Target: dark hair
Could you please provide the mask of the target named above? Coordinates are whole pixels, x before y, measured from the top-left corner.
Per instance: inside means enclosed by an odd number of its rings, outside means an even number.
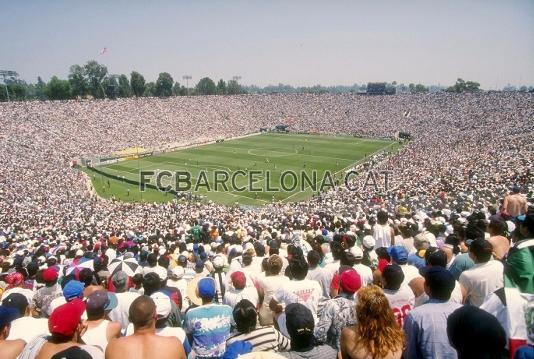
[[[385,267],[382,273],[382,277],[384,280],[384,289],[393,290],[398,290],[402,284],[405,278],[404,274],[402,270],[398,264],[390,264]]]
[[[244,253],[242,256],[242,262],[244,266],[248,266],[251,265],[252,261],[252,255],[248,254],[249,253]]]
[[[344,250],[342,246],[339,242],[334,241],[330,243],[330,247],[332,254],[333,258],[336,260],[340,260],[343,254]]]
[[[484,239],[478,239],[473,241],[469,247],[469,251],[474,254],[478,262],[484,263],[488,262],[491,258],[493,250],[492,244],[488,241]]]
[[[457,351],[459,359],[477,358],[482,359],[499,359],[504,357],[506,342],[506,334],[503,328],[497,319],[492,315],[477,307],[470,305],[465,305],[452,312],[447,319],[447,333],[450,344]]]
[[[447,264],[447,257],[446,253],[442,250],[441,249],[437,249],[431,253],[426,252],[425,255],[425,260],[428,265],[435,266],[439,266],[445,268]]]
[[[348,251],[344,251],[341,256],[340,261],[340,265],[344,265],[352,267],[355,263],[355,259],[354,255],[350,252]]]
[[[308,272],[308,265],[304,259],[298,258],[293,260],[292,260],[288,268],[291,274],[292,278],[299,280],[304,280]]]
[[[158,264],[162,267],[166,269],[168,269],[170,262],[168,257],[166,256],[160,256],[158,259]]]
[[[92,284],[93,278],[93,273],[91,269],[87,268],[83,268],[79,273],[79,281],[83,283],[84,283],[84,287],[87,287]]]
[[[312,267],[316,267],[319,263],[321,261],[321,257],[319,253],[320,252],[314,251],[316,250],[312,250],[308,252],[307,256],[307,260],[310,266]]]
[[[235,321],[237,330],[241,333],[246,334],[252,332],[256,328],[257,322],[257,315],[256,310],[254,306],[248,299],[243,299],[236,304],[233,310],[233,317]]]
[[[153,272],[150,272],[145,275],[143,279],[143,286],[145,295],[149,296],[160,289],[161,283],[160,278],[158,274]]]
[[[453,246],[453,248],[452,250],[455,255],[459,253],[460,251],[459,245],[460,241],[458,237],[454,234],[450,234],[450,235],[446,237],[445,241],[445,245],[446,244]]]
[[[254,244],[254,248],[257,256],[260,257],[266,256],[265,255],[265,246],[263,245],[259,242],[255,242]]]
[[[388,261],[392,260],[391,259],[389,254],[387,250],[388,249],[384,247],[380,247],[375,250],[376,253],[378,258],[380,259],[384,259]]]
[[[136,286],[144,284],[143,283],[143,275],[141,273],[137,273],[132,277],[132,281]]]
[[[376,219],[377,217],[377,222],[382,225],[386,224],[388,221],[388,213],[384,211],[379,211],[377,214]]]
[[[147,257],[147,263],[148,263],[150,267],[152,267],[156,266],[157,262],[157,255],[154,253],[149,253]]]

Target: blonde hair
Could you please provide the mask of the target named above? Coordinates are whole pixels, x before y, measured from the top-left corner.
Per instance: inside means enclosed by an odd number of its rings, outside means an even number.
[[[356,345],[361,346],[372,355],[373,359],[385,357],[390,353],[394,353],[403,349],[405,337],[403,331],[398,324],[390,305],[381,288],[375,285],[371,285],[358,290],[358,302],[356,306],[357,324],[355,330],[358,338]]]

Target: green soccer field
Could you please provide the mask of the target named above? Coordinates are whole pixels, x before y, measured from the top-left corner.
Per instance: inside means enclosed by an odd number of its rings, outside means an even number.
[[[382,151],[396,151],[400,145],[395,141],[338,136],[290,134],[278,134],[268,133],[189,148],[138,159],[128,160],[98,168],[104,172],[140,182],[140,171],[155,171],[168,170],[174,173],[178,171],[191,174],[191,188],[183,193],[199,195],[218,203],[230,205],[238,204],[258,206],[275,201],[293,202],[308,199],[322,189],[328,189],[329,179],[341,183],[346,170],[372,154]],[[175,198],[173,194],[148,188],[141,192],[139,186],[110,178],[85,169],[92,181],[93,186],[100,196],[125,201],[166,202]],[[216,184],[215,172],[226,172],[230,175],[224,187],[221,182]],[[176,190],[176,179],[164,178],[160,185],[170,185]],[[155,176],[146,178],[151,184],[156,184]],[[288,175],[288,171],[294,171],[295,177]],[[182,182],[181,188],[186,188],[186,182]],[[219,179],[224,180],[224,176],[219,174]]]

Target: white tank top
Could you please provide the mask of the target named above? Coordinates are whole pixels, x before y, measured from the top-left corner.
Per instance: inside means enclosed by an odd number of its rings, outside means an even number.
[[[375,248],[386,247],[386,248],[391,246],[391,228],[388,223],[384,225],[376,224],[375,223],[373,236],[376,242],[375,247]]]
[[[107,336],[107,328],[110,321],[108,320],[103,320],[99,325],[93,328],[89,328],[82,337],[83,341],[87,344],[96,346],[102,349],[104,354],[108,343]]]

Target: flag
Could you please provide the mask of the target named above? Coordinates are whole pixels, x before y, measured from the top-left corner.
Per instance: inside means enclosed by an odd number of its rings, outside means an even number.
[[[107,47],[105,47],[100,51],[100,55],[102,55],[106,53],[107,51]]]
[[[411,114],[411,111],[409,110],[405,111],[404,110],[403,115],[404,117],[409,118]]]

